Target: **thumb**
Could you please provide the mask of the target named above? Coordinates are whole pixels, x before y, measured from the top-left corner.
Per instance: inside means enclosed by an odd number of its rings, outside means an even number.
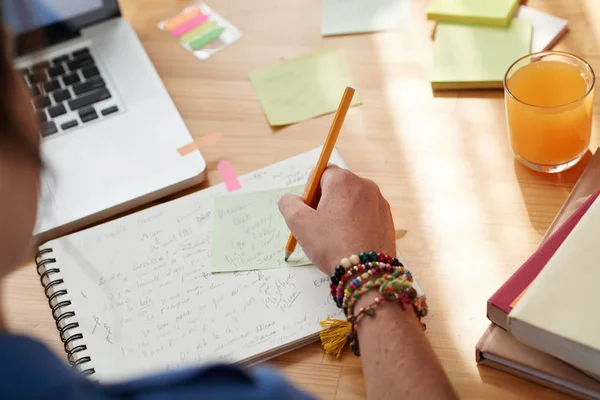
[[[302,197],[291,194],[287,194],[280,199],[278,205],[280,211],[284,218],[289,229],[299,242],[302,242],[309,232],[309,229],[314,226],[315,215],[316,211],[304,203]]]

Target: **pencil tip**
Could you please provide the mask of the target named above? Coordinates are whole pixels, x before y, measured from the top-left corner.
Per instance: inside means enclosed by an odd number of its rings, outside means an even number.
[[[293,251],[286,250],[286,252],[284,260],[287,262],[293,252]]]
[[[288,261],[288,257],[285,257],[284,260],[286,263]]]

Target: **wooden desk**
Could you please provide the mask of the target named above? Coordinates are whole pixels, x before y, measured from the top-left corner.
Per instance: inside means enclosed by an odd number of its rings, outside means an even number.
[[[209,4],[243,31],[242,40],[204,62],[196,59],[155,26],[158,21],[179,11],[186,2],[173,0],[121,0],[124,14],[132,23],[195,138],[220,132],[221,140],[201,148],[209,166],[208,185],[220,182],[216,166],[220,159],[229,159],[240,175],[321,145],[332,117],[326,116],[274,131],[268,126],[248,78],[248,70],[307,53],[328,44],[337,46],[350,69],[357,91],[365,104],[350,109],[338,146],[354,171],[377,182],[394,209],[399,238],[398,245],[428,295],[430,310],[427,335],[461,398],[565,398],[559,393],[485,367],[477,368],[473,348],[488,324],[485,309],[487,297],[531,254],[582,171],[585,162],[561,175],[539,175],[514,162],[507,140],[502,91],[478,92],[454,92],[435,97],[428,86],[432,62],[431,24],[423,17],[427,0],[414,0],[412,28],[407,31],[325,38],[320,37],[320,0],[209,0]],[[364,383],[359,360],[348,354],[339,360],[324,356],[317,343],[270,362],[300,386],[326,399],[364,399]],[[11,328],[40,338],[63,356],[61,345],[32,264],[22,267],[4,284],[3,301]],[[594,0],[531,0],[529,6],[569,19],[571,29],[556,48],[583,56],[600,72],[600,5]],[[600,145],[600,138],[596,122],[591,150]],[[596,104],[596,121],[600,107]]]

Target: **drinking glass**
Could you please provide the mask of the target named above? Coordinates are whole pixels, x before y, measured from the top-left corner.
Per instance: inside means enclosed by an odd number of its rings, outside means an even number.
[[[516,61],[506,72],[504,83],[506,112],[510,144],[516,158],[529,168],[540,172],[557,173],[572,167],[581,159],[587,150],[590,142],[595,76],[594,72],[587,62],[572,54],[551,51],[527,55]]]

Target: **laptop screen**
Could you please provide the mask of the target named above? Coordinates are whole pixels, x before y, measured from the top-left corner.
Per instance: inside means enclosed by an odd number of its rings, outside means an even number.
[[[12,31],[16,35],[18,35],[60,22],[68,20],[100,9],[104,7],[104,0],[1,0],[1,5],[5,23]]]

